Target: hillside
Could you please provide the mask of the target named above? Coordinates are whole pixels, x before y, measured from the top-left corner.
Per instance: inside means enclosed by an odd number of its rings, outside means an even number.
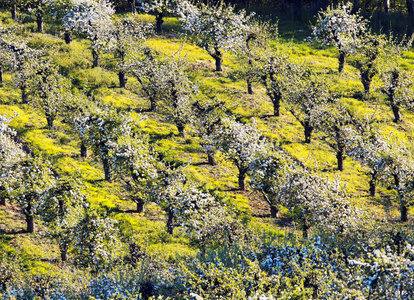
[[[100,67],[93,67],[90,41],[81,34],[75,34],[72,42],[67,44],[59,37],[61,31],[59,22],[47,18],[42,33],[35,33],[35,19],[29,14],[22,14],[18,35],[24,37],[31,48],[55,51],[54,62],[63,76],[69,81],[72,95],[83,94],[94,102],[109,107],[121,115],[127,115],[133,120],[137,137],[146,137],[158,159],[174,170],[183,170],[188,181],[201,190],[214,196],[226,210],[231,221],[223,238],[204,244],[187,235],[184,229],[176,226],[172,235],[168,233],[166,224],[168,217],[165,207],[154,200],[147,203],[142,213],[136,213],[137,204],[131,201],[128,187],[121,176],[106,181],[102,162],[89,147],[87,157],[81,157],[79,134],[61,111],[50,129],[41,106],[22,103],[21,90],[15,86],[15,75],[11,68],[4,68],[4,80],[0,88],[0,115],[12,117],[9,126],[16,131],[16,142],[26,153],[50,162],[52,172],[56,178],[76,177],[83,182],[82,191],[88,205],[98,217],[114,219],[118,235],[117,257],[98,271],[76,263],[76,253],[70,245],[66,262],[60,262],[59,240],[52,238],[46,223],[35,217],[35,233],[26,233],[25,216],[20,206],[10,197],[5,205],[0,205],[0,292],[4,299],[11,299],[20,286],[27,288],[25,299],[31,299],[30,293],[42,299],[57,299],[55,288],[93,299],[142,299],[158,296],[162,299],[200,299],[190,293],[200,294],[203,289],[205,299],[259,299],[260,293],[286,299],[324,298],[330,292],[329,284],[354,299],[370,298],[366,291],[353,286],[339,287],[340,278],[328,275],[336,266],[322,266],[325,256],[335,256],[331,250],[318,245],[317,239],[333,249],[344,247],[342,254],[358,256],[363,250],[386,249],[387,245],[404,246],[412,240],[412,208],[408,213],[408,222],[400,223],[400,207],[397,193],[386,182],[378,185],[376,197],[369,196],[370,169],[346,154],[343,171],[338,171],[336,153],[329,144],[325,128],[315,129],[310,143],[306,143],[302,126],[282,102],[279,118],[273,115],[273,106],[261,82],[253,82],[253,94],[248,94],[244,72],[246,67],[234,53],[224,53],[223,72],[215,72],[214,59],[185,35],[178,18],[164,17],[163,33],[149,35],[146,46],[163,55],[181,57],[189,78],[204,96],[221,100],[228,112],[242,124],[255,124],[269,144],[283,152],[292,160],[304,166],[306,172],[318,174],[322,178],[338,179],[345,187],[347,195],[363,221],[348,232],[332,232],[315,227],[310,229],[308,239],[302,237],[301,226],[290,209],[282,206],[279,217],[271,218],[270,207],[261,193],[250,186],[251,173],[247,173],[246,190],[239,190],[237,166],[220,151],[215,156],[216,166],[209,165],[207,157],[201,146],[203,142],[193,124],[185,124],[185,136],[181,136],[168,111],[161,106],[158,111],[150,111],[150,100],[135,76],[128,74],[127,88],[120,88],[115,58],[107,51],[101,55]],[[338,53],[335,48],[309,44],[304,39],[312,33],[305,24],[293,29],[291,24],[283,20],[278,23],[279,39],[271,41],[271,50],[288,56],[291,62],[309,68],[329,84],[331,92],[359,119],[371,118],[371,126],[400,141],[406,141],[411,154],[414,135],[414,113],[405,108],[401,110],[402,122],[395,123],[386,97],[381,91],[383,83],[378,75],[374,77],[370,94],[364,97],[364,90],[358,70],[346,62],[344,72],[338,73]],[[316,255],[303,254],[310,262],[305,266],[291,266],[290,282],[273,266],[264,267],[264,257],[281,255],[287,259],[295,256],[295,249],[309,248]],[[414,71],[414,53],[411,49],[403,53],[400,64],[404,71]],[[5,27],[14,23],[8,11],[0,10],[0,26]],[[146,24],[155,24],[155,16],[135,15]],[[404,264],[404,258],[412,262],[412,252],[395,260],[395,265]],[[368,278],[374,271],[354,266]],[[98,291],[106,291],[119,289],[111,294],[99,296]],[[413,281],[413,269],[402,274]],[[256,294],[242,294],[250,287]],[[249,255],[258,255],[257,260],[250,260]],[[386,69],[386,58],[380,65]],[[122,294],[121,290],[129,290],[130,294]],[[127,15],[112,16],[119,19]],[[365,279],[359,279],[362,287]],[[392,287],[397,283],[387,282]]]

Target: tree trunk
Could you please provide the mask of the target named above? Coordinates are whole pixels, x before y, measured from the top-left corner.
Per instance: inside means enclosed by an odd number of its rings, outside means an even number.
[[[215,60],[216,72],[220,72],[224,69],[222,69],[223,60],[223,56],[221,52],[222,51],[216,50],[215,49],[215,53],[212,55],[211,55]]]
[[[413,11],[414,13],[413,4],[412,0],[406,0],[406,6],[408,14],[410,17],[411,19],[413,16]]]
[[[136,211],[138,213],[142,213],[144,210],[145,201],[144,201],[141,199],[137,199],[136,204],[137,204]]]
[[[308,225],[304,223],[302,227],[303,234],[303,238],[306,239],[308,239],[308,233],[309,227]]]
[[[400,209],[401,215],[401,222],[407,222],[408,220],[408,209],[406,205],[402,204],[401,205]]]
[[[35,228],[34,220],[34,216],[30,214],[26,214],[27,231],[27,233],[33,233]]]
[[[279,117],[280,115],[280,105],[281,97],[277,96],[275,97],[274,98],[273,104],[274,108],[274,116]]]
[[[15,3],[13,6],[12,4],[11,11],[11,15],[13,20],[17,20],[17,6]],[[406,0],[408,1],[410,0]]]
[[[238,182],[240,190],[244,191],[245,189],[245,184],[246,170],[239,170]]]
[[[111,170],[109,158],[109,153],[108,149],[105,148],[105,146],[104,144],[102,148],[101,146],[101,150],[103,155],[101,156],[102,158],[102,162],[105,176],[105,180],[106,180],[109,182],[111,182],[112,177],[111,176]]]
[[[121,70],[118,73],[120,87],[122,88],[126,88],[127,79],[125,71]]]
[[[53,128],[53,126],[55,118],[53,115],[46,114],[47,125],[49,129],[49,130]]]
[[[254,93],[252,87],[252,83],[250,77],[248,77],[246,81],[247,81],[247,86],[248,94],[252,95]]]
[[[21,87],[22,105],[23,104],[27,104],[28,102],[28,96],[26,92],[26,88],[25,87]]]
[[[313,127],[309,124],[310,123],[306,121],[305,123],[304,121],[304,129],[305,139],[305,143],[309,143],[311,142],[311,138],[313,130]]]
[[[6,206],[6,197],[4,196],[0,196],[0,206]]]
[[[359,0],[354,0],[353,3],[353,8],[352,13],[354,14],[358,12],[359,8]]]
[[[82,141],[81,144],[80,156],[84,158],[88,157],[87,156],[87,146],[86,146],[84,141]]]
[[[36,15],[37,31],[39,33],[43,32],[43,12],[38,12]]]
[[[338,150],[336,155],[337,161],[337,166],[339,171],[343,171],[344,167],[343,168],[344,155],[344,151],[345,150],[342,149]]]
[[[66,262],[67,260],[68,245],[67,244],[63,242],[63,245],[60,245],[60,252],[61,260],[62,262]]]
[[[274,218],[278,218],[279,210],[277,206],[278,205],[270,205],[271,213],[271,217]]]
[[[150,100],[150,106],[151,104],[150,109],[150,111],[155,112],[157,111],[157,102],[155,100],[151,99]]]
[[[399,106],[395,104],[392,101],[391,103],[391,108],[394,115],[394,120],[392,120],[396,123],[397,123],[401,122],[401,118]]]
[[[100,62],[99,55],[98,51],[97,51],[94,49],[92,49],[93,64],[93,68],[98,67],[100,67]]]
[[[163,20],[163,13],[161,12],[156,15],[156,30],[159,35],[162,31],[162,25],[164,21]]]
[[[371,170],[370,174],[371,176],[371,178],[369,182],[369,186],[370,196],[375,197],[376,195],[376,189],[377,175],[377,171],[375,170]]]
[[[215,155],[207,154],[208,158],[208,164],[212,166],[215,166],[216,164],[216,162],[214,156]]]
[[[3,84],[4,79],[3,76],[3,67],[4,66],[0,65],[0,88]]]
[[[72,32],[67,30],[64,33],[64,39],[66,44],[70,44],[71,43],[73,39]]]
[[[388,15],[390,12],[390,0],[384,0],[384,10]]]
[[[185,125],[179,124],[176,125],[176,126],[178,130],[179,134],[179,136],[183,137],[184,139],[185,137]]]
[[[343,72],[345,64],[346,58],[346,56],[344,52],[340,51],[339,56],[339,63],[338,72],[341,73]]]
[[[168,211],[167,228],[167,232],[171,235],[173,235],[173,228],[174,230],[173,221],[173,214],[172,210],[170,210]]]
[[[137,11],[136,10],[136,7],[135,0],[129,0],[131,7],[131,11],[134,15]]]
[[[363,73],[361,75],[361,81],[363,85],[365,94],[368,95],[370,92],[370,87],[372,79],[370,79],[368,75]]]

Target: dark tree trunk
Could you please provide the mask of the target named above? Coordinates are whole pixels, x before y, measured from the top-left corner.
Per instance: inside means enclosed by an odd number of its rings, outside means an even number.
[[[183,137],[184,139],[185,137],[185,125],[179,124],[176,125],[176,126],[178,130],[179,134],[179,136]]]
[[[138,213],[142,213],[144,210],[145,201],[144,201],[141,199],[137,199],[136,204],[137,204],[136,211]]]
[[[303,237],[305,239],[309,238],[308,237],[309,226],[305,223],[302,225]]]
[[[216,164],[216,162],[214,156],[215,155],[207,154],[208,158],[208,164],[212,166],[215,166]]]
[[[63,244],[60,245],[60,252],[61,260],[62,262],[66,262],[67,260],[68,245],[66,243],[62,242]]]
[[[247,86],[248,94],[252,95],[254,93],[252,87],[252,83],[250,77],[248,77],[246,81],[247,81]]]
[[[163,13],[161,12],[156,15],[156,30],[159,35],[162,31],[162,25],[164,21],[163,20]]]
[[[80,153],[81,157],[86,158],[88,153],[87,152],[87,146],[86,146],[84,141],[82,141],[81,144],[81,148]]]
[[[157,103],[154,99],[150,99],[150,111],[155,112],[157,111]]]
[[[100,67],[100,62],[99,55],[98,51],[97,51],[93,49],[92,50],[93,64],[93,68],[98,67]]]
[[[65,31],[64,34],[64,39],[66,44],[70,44],[71,43],[73,39],[72,32],[70,31]]]
[[[412,0],[406,0],[406,5],[407,11],[411,19],[413,16],[413,11],[414,13],[413,4]]]
[[[361,74],[361,81],[363,85],[365,94],[368,95],[370,92],[370,88],[372,79],[368,74],[362,73]]]
[[[275,97],[274,98],[273,104],[274,108],[274,116],[279,117],[280,115],[280,105],[281,97],[277,96]]]
[[[126,88],[127,80],[127,79],[125,71],[121,70],[118,73],[120,87],[122,88]]]
[[[108,149],[105,148],[105,145],[100,145],[104,147],[101,148],[101,150],[103,154],[102,157],[102,162],[105,176],[105,180],[106,180],[109,182],[111,182],[112,177],[111,176],[111,170],[109,158],[109,153]]]
[[[54,122],[55,118],[53,115],[46,114],[47,125],[49,129],[52,129],[53,127]]]
[[[214,54],[212,56],[215,60],[216,72],[220,72],[224,69],[222,69],[223,60],[223,56],[221,52],[222,51],[216,50]]]
[[[33,233],[35,228],[34,220],[34,216],[30,213],[31,214],[26,214],[27,231],[27,233]]]
[[[407,222],[408,220],[408,209],[406,205],[402,204],[401,205],[400,209],[401,215],[401,222]]]
[[[28,102],[28,96],[26,92],[26,88],[24,87],[22,87],[21,90],[22,100],[22,104],[27,104]]]
[[[3,67],[4,66],[0,65],[0,88],[3,84],[4,79],[3,76]]]
[[[11,15],[13,20],[17,20],[17,6],[15,3],[13,6],[12,4],[11,11]],[[406,0],[408,1],[410,0]]]
[[[238,182],[240,190],[244,191],[245,189],[245,182],[246,174],[246,170],[240,170],[239,168]]]
[[[313,126],[310,125],[308,121],[305,121],[304,124],[305,143],[309,143],[311,142],[311,138],[313,130],[314,130]]]
[[[271,217],[273,218],[277,218],[279,213],[279,209],[278,209],[277,205],[270,205],[271,213]]]
[[[371,178],[369,182],[369,186],[370,196],[375,197],[376,195],[376,189],[377,175],[377,171],[375,170],[371,170],[370,174],[371,176]]]
[[[339,61],[338,72],[341,73],[343,72],[345,64],[346,58],[346,56],[344,52],[340,51],[339,54]]]
[[[137,11],[136,8],[136,5],[135,0],[129,0],[131,7],[131,11],[134,15]]]
[[[43,32],[43,14],[42,12],[38,12],[36,15],[37,31],[39,33]]]
[[[293,10],[294,19],[297,21],[301,21],[302,19],[302,0],[293,0]]]
[[[344,151],[345,150],[342,149],[338,150],[336,155],[337,161],[337,166],[339,171],[343,171],[344,167],[343,165],[344,157]]]
[[[167,231],[171,236],[173,233],[173,228],[174,230],[173,221],[173,213],[170,209],[168,212],[167,227]]]
[[[391,104],[391,108],[394,115],[394,122],[397,123],[401,122],[401,118],[399,106],[397,105],[392,101]]]
[[[354,0],[353,3],[353,8],[352,13],[354,14],[358,12],[359,8],[359,0]]]
[[[6,204],[6,197],[2,196],[0,196],[0,206],[5,206]]]
[[[390,0],[384,0],[384,10],[388,15],[390,12]]]

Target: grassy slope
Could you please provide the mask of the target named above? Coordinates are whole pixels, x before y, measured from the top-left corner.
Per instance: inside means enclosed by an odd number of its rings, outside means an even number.
[[[304,144],[302,128],[292,115],[282,108],[281,118],[266,117],[272,113],[272,106],[260,85],[254,87],[255,95],[247,95],[244,81],[238,75],[241,69],[235,56],[226,53],[224,61],[224,73],[213,73],[213,60],[206,52],[194,45],[183,43],[173,31],[179,29],[178,20],[168,18],[165,23],[166,35],[151,39],[150,44],[161,51],[171,54],[180,49],[188,61],[190,75],[204,93],[217,96],[225,101],[238,114],[248,119],[257,118],[260,126],[270,140],[279,144],[308,166],[316,169],[330,176],[338,175],[348,186],[349,191],[354,195],[355,203],[362,208],[370,210],[376,218],[381,218],[389,213],[393,218],[398,215],[396,206],[391,204],[392,195],[385,189],[380,189],[378,198],[368,198],[368,178],[360,165],[349,158],[345,160],[345,172],[335,171],[335,155],[325,143],[317,138],[322,134],[317,132],[311,145]],[[156,148],[167,161],[186,164],[190,177],[210,189],[219,191],[245,217],[251,220],[251,226],[259,230],[265,229],[278,233],[278,227],[273,220],[253,216],[268,214],[268,207],[257,194],[250,191],[244,192],[231,191],[237,186],[236,170],[233,165],[218,157],[219,164],[214,168],[204,164],[207,158],[199,149],[198,138],[191,136],[186,139],[175,137],[176,129],[162,114],[141,113],[149,104],[133,77],[128,80],[129,90],[118,89],[116,72],[107,70],[114,64],[109,55],[104,57],[102,68],[91,69],[91,57],[87,41],[76,39],[69,47],[50,34],[27,34],[33,39],[36,46],[58,42],[61,48],[58,62],[77,87],[89,90],[99,99],[120,109],[133,112],[135,116],[146,115],[147,119],[140,123],[142,130],[149,134]],[[90,157],[83,159],[79,157],[79,142],[70,127],[57,120],[55,130],[47,130],[45,118],[39,110],[20,104],[20,92],[13,87],[10,75],[6,72],[4,85],[0,90],[0,113],[9,115],[18,112],[11,125],[36,153],[48,157],[59,172],[72,173],[79,170],[87,184],[90,202],[119,221],[123,230],[131,235],[133,239],[150,253],[173,261],[195,253],[195,248],[178,232],[172,237],[166,233],[163,214],[159,208],[150,204],[143,215],[130,212],[135,205],[127,200],[122,187],[118,183],[111,184],[103,181],[103,172],[99,162]],[[337,80],[334,88],[359,115],[376,113],[377,120],[404,137],[413,140],[414,116],[403,111],[404,123],[397,125],[393,123],[390,109],[384,105],[382,97],[374,92],[375,101],[366,103],[353,99],[352,94],[363,89],[355,69],[347,65],[344,74],[338,77],[336,73],[337,64],[336,53],[331,49],[314,49],[302,41],[307,32],[301,32],[285,23],[280,29],[282,36],[280,48],[289,53],[296,62],[305,63]],[[53,261],[58,258],[57,246],[40,235],[14,234],[25,228],[22,216],[14,206],[9,205],[5,208],[0,207],[0,228],[4,234],[0,234],[0,249],[19,253],[33,270],[43,270],[56,267]],[[411,51],[403,62],[406,68],[413,69],[412,59],[414,55]],[[0,20],[9,24],[8,12],[0,12]],[[55,32],[54,26],[46,25],[46,32]],[[143,16],[152,23],[154,18]],[[33,23],[24,25],[30,30]]]

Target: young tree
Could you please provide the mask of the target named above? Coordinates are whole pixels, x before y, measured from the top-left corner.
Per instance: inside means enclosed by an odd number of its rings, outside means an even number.
[[[307,39],[311,42],[315,40],[319,42],[323,45],[333,45],[339,52],[339,65],[338,70],[340,74],[343,71],[345,63],[346,57],[354,52],[356,44],[359,44],[359,38],[366,30],[366,22],[362,17],[357,14],[352,14],[352,5],[349,1],[347,4],[339,4],[335,7],[333,6],[328,6],[326,10],[318,13],[316,25],[312,27],[312,36]]]
[[[140,137],[135,136],[131,133],[127,133],[118,140],[116,147],[113,152],[113,166],[115,176],[119,178],[127,185],[130,195],[130,199],[137,204],[136,213],[142,213],[145,205],[148,201],[150,197],[151,191],[154,187],[158,174],[158,163],[156,155],[149,145],[148,137]]]
[[[284,155],[280,152],[253,161],[249,167],[249,172],[251,175],[250,185],[252,189],[259,191],[263,196],[266,202],[269,204],[272,218],[277,218],[279,211],[279,205],[281,205],[281,192],[292,166]]]
[[[256,19],[250,19],[249,25],[245,27],[246,31],[243,32],[243,37],[244,43],[241,43],[236,51],[236,55],[243,61],[244,75],[246,79],[248,94],[253,94],[252,82],[258,81],[258,68],[257,63],[261,61],[264,53],[266,53],[270,46],[270,41],[277,38],[277,27],[270,24],[270,23],[261,21]]]
[[[194,125],[198,135],[201,139],[201,149],[207,153],[208,159],[208,163],[212,166],[217,165],[214,157],[218,149],[218,145],[216,140],[212,140],[217,130],[222,123],[222,118],[224,118],[226,114],[226,109],[223,102],[219,101],[215,99],[204,99],[197,101],[192,104],[194,111],[195,116],[193,120]]]
[[[183,29],[189,31],[197,45],[206,50],[211,57],[215,60],[216,67],[216,71],[222,71],[223,57],[224,52],[230,51],[234,51],[240,47],[245,42],[243,32],[245,32],[251,15],[248,17],[243,9],[237,13],[234,12],[234,7],[230,5],[226,5],[222,0],[215,5],[211,5],[201,4],[200,9],[194,8],[182,15]]]
[[[384,35],[380,35],[367,33],[361,38],[361,42],[357,46],[355,53],[350,61],[350,64],[359,70],[360,74],[361,82],[363,84],[365,95],[368,95],[370,92],[371,83],[374,76],[378,74],[379,70],[379,63],[381,58],[384,53],[385,47],[387,43]]]
[[[202,226],[205,225],[205,217],[213,211],[222,216],[223,214],[220,208],[220,204],[209,194],[199,190],[192,184],[187,182],[187,178],[181,169],[166,169],[160,176],[157,187],[154,191],[153,196],[155,200],[167,213],[167,230],[169,234],[173,234],[174,227],[182,227],[188,236],[195,237],[203,230]]]
[[[353,117],[349,109],[337,100],[330,104],[323,119],[323,126],[321,126],[322,130],[326,135],[322,138],[336,153],[337,163],[337,167],[339,171],[344,171],[344,162],[346,150],[346,143],[347,133],[349,133],[348,129],[353,123]]]
[[[61,21],[63,26],[63,20],[64,16],[68,13],[72,5],[76,2],[72,0],[42,0],[42,1],[44,9],[43,15],[51,17],[54,21]],[[64,39],[67,45],[71,43],[73,39],[72,32],[64,27]]]
[[[80,214],[79,210],[85,201],[85,197],[82,192],[82,184],[78,177],[69,178],[59,179],[54,187],[48,191],[41,200],[38,207],[38,212],[42,221],[48,226],[46,233],[48,236],[58,241],[62,263],[63,262],[67,261],[67,254],[73,238],[73,230],[78,221],[78,218]]]
[[[6,205],[6,199],[11,191],[15,183],[18,179],[17,175],[16,168],[24,157],[24,153],[20,146],[14,141],[14,139],[16,132],[9,127],[8,125],[11,119],[4,116],[0,114],[0,205]]]
[[[408,209],[412,204],[414,197],[413,189],[414,167],[413,169],[414,162],[413,155],[407,148],[406,144],[400,140],[396,140],[396,138],[391,135],[388,139],[389,146],[388,151],[383,154],[384,156],[385,165],[383,170],[380,174],[380,178],[383,184],[390,185],[391,188],[396,191],[398,201],[400,205],[401,222],[408,222]]]
[[[396,68],[383,74],[383,78],[384,85],[381,90],[385,94],[388,96],[388,103],[392,110],[394,117],[394,122],[398,123],[401,122],[401,115],[400,111],[401,107],[407,107],[410,109],[414,109],[413,77],[411,73],[405,72],[398,68]]]
[[[35,216],[38,212],[37,208],[42,201],[43,197],[47,194],[49,190],[56,186],[56,182],[51,171],[49,163],[40,158],[35,158],[27,157],[18,165],[18,179],[14,185],[13,191],[10,195],[11,200],[17,204],[21,208],[26,219],[28,233],[33,233],[35,230]]]
[[[322,81],[322,79],[315,76],[311,76],[308,78],[302,76],[297,80],[293,80],[294,84],[289,84],[288,91],[286,98],[287,110],[297,119],[304,129],[305,143],[310,143],[313,131],[320,125],[323,123],[323,118],[325,115],[327,105],[330,101],[330,97],[329,89],[326,83]]]
[[[112,155],[119,137],[130,130],[129,124],[129,119],[121,115],[115,110],[105,107],[107,108],[96,108],[83,116],[76,118],[75,123],[77,127],[77,131],[81,133],[85,141],[92,149],[94,153],[102,161],[105,176],[105,180],[110,181],[112,180],[113,160]]]
[[[144,24],[143,22],[136,18],[132,17],[126,17],[115,21],[113,26],[112,39],[108,46],[109,50],[113,53],[115,57],[118,61],[117,68],[118,66],[118,75],[121,88],[126,88],[127,79],[126,77],[127,67],[126,60],[127,58],[135,47],[139,47],[145,40],[147,35],[151,33],[152,27]]]
[[[301,225],[304,239],[308,237],[308,230],[313,226],[329,227],[341,230],[344,230],[346,225],[350,223],[352,217],[355,217],[355,210],[351,204],[343,186],[337,179],[331,181],[327,178],[311,173],[307,170],[299,170],[289,175],[285,183],[282,188],[281,197],[282,204],[292,213],[294,217]]]
[[[300,67],[293,64],[289,61],[287,57],[282,54],[272,55],[263,58],[261,63],[256,72],[260,81],[266,87],[266,93],[269,97],[274,107],[274,116],[279,117],[280,115],[281,102],[283,98],[286,98],[286,92],[292,88],[292,86],[296,85],[295,80],[299,80],[300,74],[304,73],[303,72]]]
[[[164,105],[169,117],[177,127],[180,136],[185,137],[185,126],[193,121],[194,116],[192,104],[198,93],[196,85],[191,82],[185,71],[185,61],[179,57],[171,57],[166,59],[166,63],[168,72],[163,74],[167,82],[163,100]]]
[[[70,7],[69,11],[63,18],[63,27],[67,30],[71,31],[74,30],[86,34],[91,43],[93,62],[93,67],[100,67],[100,54],[105,45],[108,43],[111,37],[111,28],[112,24],[111,17],[115,12],[111,3],[107,0],[80,0],[74,2]]]
[[[0,88],[3,84],[3,75],[4,69],[6,66],[10,66],[13,60],[13,57],[11,52],[9,48],[8,49],[9,43],[13,38],[13,36],[15,29],[14,27],[9,28],[5,28],[0,26]]]
[[[9,64],[14,72],[12,75],[13,77],[14,85],[21,90],[22,100],[23,105],[28,103],[28,91],[30,82],[33,77],[34,71],[34,66],[33,62],[37,61],[42,54],[42,51],[34,50],[27,46],[27,42],[13,35],[13,38],[7,41],[3,40],[2,44],[2,48],[8,52]]]
[[[217,130],[217,134],[212,139],[213,142],[218,141],[220,151],[224,154],[227,159],[234,162],[239,171],[238,178],[239,187],[241,190],[245,190],[245,180],[248,169],[251,162],[256,159],[267,154],[268,150],[266,139],[262,135],[260,131],[257,127],[257,123],[255,119],[251,125],[240,123],[234,120],[227,118],[223,119],[222,126]]]
[[[38,107],[44,112],[46,117],[48,128],[52,129],[55,120],[67,99],[70,88],[68,81],[59,73],[59,69],[57,65],[53,63],[52,58],[49,56],[32,62],[32,67],[34,71],[28,87],[29,93],[32,97],[30,102],[33,106]]]
[[[156,30],[158,34],[162,32],[163,17],[167,14],[172,14],[177,15],[178,11],[183,3],[181,2],[187,2],[184,0],[138,0],[139,7],[146,13],[151,12],[155,13],[156,19]]]
[[[370,178],[369,187],[370,196],[374,197],[376,195],[377,183],[382,171],[384,170],[386,163],[384,153],[389,153],[390,149],[390,145],[382,135],[375,129],[368,125],[358,126],[356,131],[354,128],[348,127],[346,135],[346,154],[352,157],[363,165],[367,166],[370,169],[369,174]]]
[[[128,70],[138,81],[150,101],[150,111],[157,111],[159,102],[164,98],[168,85],[166,78],[164,75],[168,73],[168,66],[165,60],[161,59],[160,55],[153,50],[147,47],[146,47],[141,51],[137,51],[128,66]]]
[[[110,265],[116,258],[120,256],[120,245],[118,229],[115,227],[117,222],[115,220],[108,218],[101,218],[96,212],[89,208],[86,203],[84,210],[84,215],[80,221],[75,227],[73,237],[74,246],[72,252],[75,257],[75,264],[84,268],[90,269],[92,272],[96,273],[103,269],[112,267]]]

